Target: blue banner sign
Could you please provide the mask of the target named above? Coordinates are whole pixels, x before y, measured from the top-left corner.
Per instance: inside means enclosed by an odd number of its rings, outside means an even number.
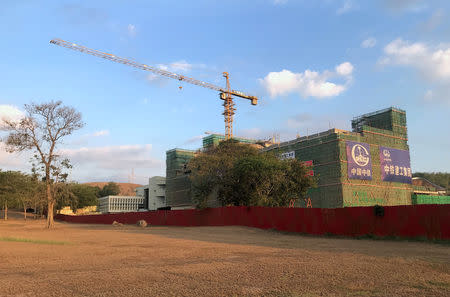
[[[396,149],[385,147],[380,146],[380,160],[381,176],[383,181],[406,183],[411,184],[412,174],[410,164],[410,156],[409,151]]]
[[[372,180],[372,168],[370,152],[370,148],[369,144],[349,141],[346,141],[347,164],[348,166],[348,178],[351,179]]]

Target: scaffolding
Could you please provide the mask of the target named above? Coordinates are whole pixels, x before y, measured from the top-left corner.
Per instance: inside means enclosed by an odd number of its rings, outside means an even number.
[[[426,195],[414,194],[412,197],[412,203],[413,205],[422,204],[450,204],[450,196],[436,195],[435,196],[431,195]]]
[[[189,160],[195,156],[196,151],[175,148],[166,152],[166,202],[167,206],[178,207],[190,206],[192,204],[190,192],[191,192],[191,183],[186,168]]]
[[[395,133],[405,135],[407,134],[406,125],[406,112],[399,108],[394,107],[390,107],[385,109],[370,113],[365,114],[357,117],[354,117],[352,121],[352,130],[359,133],[363,131],[364,127],[369,127],[381,129],[391,131]]]
[[[221,134],[212,134],[203,138],[203,147],[204,149],[208,149],[212,147],[218,146],[221,141],[225,140],[225,136]],[[233,137],[232,139],[241,143],[245,143],[252,144],[259,142],[257,140],[240,137]]]
[[[382,181],[380,164],[379,147],[384,146],[397,149],[408,150],[406,126],[406,112],[398,108],[391,107],[382,110],[356,117],[352,121],[353,131],[334,129],[299,138],[263,149],[265,151],[276,151],[277,153],[294,152],[296,158],[302,161],[313,161],[314,175],[318,177],[318,186],[308,192],[313,207],[328,208],[359,206],[386,205],[411,205],[411,198],[412,188],[410,184]],[[349,179],[348,174],[346,147],[346,141],[363,142],[369,144],[372,163],[372,180]],[[296,201],[296,207],[306,207],[306,201]]]
[[[353,131],[334,129],[302,137],[289,141],[270,145],[261,149],[265,152],[272,151],[278,154],[289,153],[301,161],[312,161],[314,174],[318,179],[317,187],[309,190],[307,198],[311,199],[312,207],[329,208],[382,205],[386,206],[397,205],[412,205],[411,195],[413,191],[411,184],[395,182],[382,181],[380,161],[380,146],[409,151],[407,140],[406,112],[398,108],[391,107],[385,109],[353,118],[352,123]],[[166,194],[168,205],[173,206],[192,204],[190,192],[191,186],[185,167],[189,161],[197,152],[188,150],[174,149],[167,152],[167,183]],[[372,164],[372,180],[349,179],[348,173],[346,147],[346,141],[362,142],[369,145]],[[223,135],[213,134],[203,138],[203,149],[205,150],[218,145],[224,139]],[[296,202],[295,207],[307,207],[309,200],[301,200]],[[258,143],[258,141],[242,138],[233,138],[240,142],[247,143]]]

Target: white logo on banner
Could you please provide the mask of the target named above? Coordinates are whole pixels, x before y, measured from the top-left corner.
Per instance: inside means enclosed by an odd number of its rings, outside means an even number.
[[[357,165],[362,166],[362,167],[367,165],[369,162],[369,154],[366,148],[363,146],[359,144],[355,144],[352,148],[351,154],[354,161]]]
[[[291,152],[286,152],[281,154],[280,157],[280,159],[284,160],[285,159],[294,159],[295,157],[295,151],[289,151]]]
[[[385,148],[382,152],[384,157],[384,160],[387,161],[392,161],[390,157],[390,151],[386,149]]]

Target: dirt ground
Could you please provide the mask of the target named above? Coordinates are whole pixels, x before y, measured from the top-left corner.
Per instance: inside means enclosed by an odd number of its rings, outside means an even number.
[[[13,216],[12,220],[0,221],[0,296],[450,296],[450,245],[422,242],[371,240],[314,237],[241,227],[173,227],[151,226],[144,228],[135,226],[81,225],[57,222],[55,230],[45,230],[43,221],[18,219]],[[40,243],[32,242],[12,242],[10,238],[49,241]]]

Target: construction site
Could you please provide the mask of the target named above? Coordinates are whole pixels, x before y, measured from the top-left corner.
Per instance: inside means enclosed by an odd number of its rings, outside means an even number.
[[[414,188],[411,183],[412,174],[410,164],[406,116],[406,112],[399,108],[392,107],[355,117],[351,121],[352,131],[332,129],[316,134],[300,137],[286,142],[276,143],[240,138],[233,138],[242,143],[252,143],[259,146],[262,152],[274,152],[285,158],[295,158],[311,165],[313,173],[317,178],[317,187],[310,189],[306,198],[295,202],[294,207],[333,208],[380,205],[385,206],[423,204],[431,203],[427,196],[414,194]],[[193,207],[191,196],[191,185],[189,179],[189,172],[185,170],[189,159],[225,139],[224,135],[212,134],[203,138],[203,147],[198,150],[188,150],[177,148],[167,151],[166,158],[166,204],[174,208],[186,208]],[[347,151],[352,143],[359,149],[366,148],[365,157],[369,158],[364,166],[351,166],[351,152]],[[435,196],[434,200],[442,204],[448,200],[448,196]],[[209,206],[220,206],[213,199]]]
[[[240,1],[2,1],[0,15],[5,25],[0,27],[3,42],[0,87],[0,297],[129,296],[265,296],[269,297],[320,296],[450,296],[450,143],[448,135],[450,94],[450,1],[400,0],[365,1],[347,0],[298,1],[288,0]]]
[[[231,139],[258,147],[263,152],[273,152],[281,158],[294,158],[301,161],[310,168],[317,181],[317,186],[308,190],[307,197],[292,202],[292,207],[321,208],[335,208],[379,205],[386,206],[421,204],[446,204],[450,202],[449,197],[444,195],[430,197],[424,196],[423,188],[413,187],[408,140],[406,112],[400,108],[392,107],[354,117],[351,121],[352,132],[335,128],[319,133],[300,137],[286,142],[268,141],[235,137],[233,133],[233,118],[236,109],[233,97],[250,100],[251,105],[257,105],[259,98],[232,89],[230,85],[230,76],[228,72],[222,72],[227,86],[223,87],[171,72],[159,67],[154,67],[59,39],[52,39],[50,43],[163,76],[219,92],[219,99],[223,101],[224,110],[222,114],[225,120],[225,135],[213,133],[203,138],[203,147],[196,150],[176,148],[166,151],[165,207],[176,209],[193,208],[191,185],[187,166],[190,159],[208,149],[217,146],[221,141]],[[220,207],[216,196],[208,200],[208,207]]]

